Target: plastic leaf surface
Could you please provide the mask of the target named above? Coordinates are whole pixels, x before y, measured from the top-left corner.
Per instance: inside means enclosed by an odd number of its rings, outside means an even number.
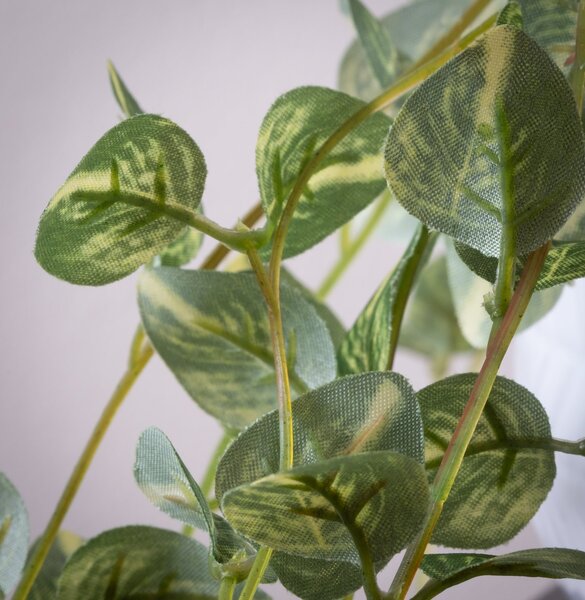
[[[556,472],[553,451],[537,444],[550,441],[550,426],[544,409],[529,391],[512,381],[498,376],[487,404],[432,539],[434,543],[460,548],[489,548],[506,542],[524,528],[534,515],[552,487]],[[429,478],[433,479],[478,375],[470,373],[447,378],[431,385],[418,392],[425,433],[425,457]]]
[[[202,408],[230,427],[242,428],[275,406],[274,365],[266,307],[256,280],[251,273],[225,273],[206,271],[190,271],[163,267],[159,269],[148,269],[141,276],[139,282],[139,302],[143,325],[154,347],[189,394]],[[333,345],[326,326],[314,309],[297,291],[285,285],[282,289],[282,307],[289,371],[293,392],[297,395],[335,379],[336,365]]]
[[[304,189],[290,225],[284,255],[288,257],[301,253],[316,244],[349,220],[374,200],[385,188],[380,150],[391,122],[387,116],[378,113],[373,115],[344,138],[319,165]],[[290,193],[302,169],[326,140],[347,120],[364,106],[363,102],[340,92],[320,87],[303,87],[292,90],[276,100],[262,123],[256,149],[256,167],[262,204],[269,222],[274,224],[278,222]]]
[[[153,115],[140,115],[124,121],[105,134],[85,156],[53,198],[42,215],[37,234],[35,256],[46,271],[73,284],[102,285],[122,278],[150,260],[176,239],[200,204],[206,176],[206,168],[203,156],[195,143],[186,132],[169,120]]]
[[[526,254],[540,246],[559,230],[577,206],[585,191],[585,156],[582,130],[571,90],[563,75],[542,49],[523,32],[511,26],[499,26],[490,31],[425,81],[406,102],[390,131],[385,150],[387,180],[397,198],[407,210],[426,224],[490,256],[498,256],[504,229],[512,231],[517,255]],[[513,206],[513,217],[508,216],[503,203]]]

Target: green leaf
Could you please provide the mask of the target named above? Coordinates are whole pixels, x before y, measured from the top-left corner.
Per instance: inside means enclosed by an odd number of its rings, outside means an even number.
[[[197,254],[201,246],[203,239],[203,234],[199,231],[190,227],[186,227],[173,242],[163,250],[160,256],[160,263],[162,266],[175,267],[180,267],[190,262]]]
[[[281,281],[298,291],[302,295],[305,300],[311,304],[319,316],[325,323],[329,331],[335,349],[339,348],[342,341],[346,334],[345,328],[337,316],[328,305],[318,300],[313,293],[302,283],[297,279],[287,269],[282,269],[281,274]]]
[[[357,544],[364,544],[370,556],[387,560],[402,549],[415,536],[423,522],[428,507],[428,487],[423,467],[411,458],[392,452],[371,452],[326,460],[272,475],[228,491],[222,499],[222,509],[234,527],[248,537],[277,550],[310,558],[344,561],[359,565],[360,561]]]
[[[200,150],[186,132],[169,120],[153,115],[142,115],[125,120],[105,134],[85,156],[53,198],[43,214],[37,234],[35,254],[41,266],[51,274],[73,283],[88,285],[102,285],[122,278],[149,261],[179,236],[199,205],[206,176],[206,166]]]
[[[139,302],[143,324],[152,344],[186,390],[202,408],[228,426],[240,429],[274,407],[276,402],[274,364],[267,312],[262,294],[252,273],[222,273],[207,271],[190,271],[163,267],[145,270],[139,281]],[[336,373],[334,349],[326,326],[309,303],[295,290],[283,284],[281,296],[290,380],[295,396],[333,380]]]
[[[404,454],[421,463],[424,459],[424,442],[418,404],[412,388],[402,376],[390,372],[376,373],[372,372],[343,378],[299,398],[293,404],[294,450],[295,466],[363,452],[394,451]],[[228,490],[279,472],[279,428],[277,410],[263,417],[243,432],[226,452],[218,467],[215,487],[217,496],[220,500]],[[305,600],[332,600],[350,593],[362,586],[361,568],[350,562],[310,559],[277,552],[273,556],[271,564],[285,587]],[[329,582],[326,590],[314,584],[316,580]]]
[[[492,326],[492,321],[484,306],[485,302],[489,300],[493,293],[493,286],[488,282],[475,275],[460,258],[453,245],[449,243],[447,249],[448,282],[454,302],[456,314],[461,331],[466,340],[475,348],[481,349],[486,347]],[[533,295],[527,310],[519,327],[519,331],[523,331],[541,319],[554,307],[562,292],[562,286],[549,289],[545,289]]]
[[[289,257],[307,250],[349,220],[374,200],[385,188],[380,157],[380,149],[391,122],[388,117],[378,113],[372,116],[346,136],[319,165],[304,189],[290,225],[284,256]],[[363,107],[364,103],[343,93],[320,87],[301,87],[293,90],[278,98],[265,117],[260,130],[256,151],[256,164],[262,204],[270,224],[276,224],[279,220],[289,195],[303,168],[325,141],[347,120]]]
[[[347,374],[371,371],[382,371],[388,368],[391,342],[396,321],[396,315],[399,308],[399,292],[404,283],[410,279],[414,278],[429,239],[429,232],[422,224],[417,230],[403,256],[395,268],[378,289],[347,334],[338,352],[339,369],[341,374]]]
[[[400,335],[399,344],[403,347],[416,351],[429,357],[436,362],[443,361],[453,354],[472,350],[460,331],[449,287],[447,283],[447,271],[446,260],[444,255],[426,266],[415,289],[405,316],[405,320]]]
[[[28,600],[56,600],[57,596],[58,582],[66,562],[71,555],[80,547],[83,541],[80,537],[75,534],[65,531],[60,531],[51,547],[47,556],[28,596]],[[29,553],[29,557],[32,555],[39,541],[34,543]]]
[[[549,251],[535,287],[537,291],[546,289],[585,277],[585,242],[569,242],[553,241],[553,245]],[[463,244],[455,244],[455,248],[460,258],[475,274],[491,283],[495,283],[498,261],[493,257],[486,257],[476,250]],[[524,267],[525,258],[518,259],[518,272]]]
[[[560,548],[540,548],[520,551],[499,556],[476,554],[431,554],[424,557],[421,568],[431,579],[416,598],[431,598],[446,589],[475,577],[486,575],[540,577],[556,579],[568,578],[585,580],[585,552],[577,550]]]
[[[567,61],[574,52],[575,48],[575,39],[577,20],[577,15],[579,0],[518,0],[521,5],[525,31],[548,53],[558,66],[566,72],[569,71]]]
[[[92,539],[75,552],[66,565],[59,583],[58,600],[100,600],[118,598],[149,598],[163,600],[177,598],[197,600],[218,600],[219,582],[213,579],[209,571],[207,549],[195,540],[170,531],[143,526],[131,526],[107,531]],[[267,599],[266,595],[258,591],[258,598]]]
[[[28,517],[25,506],[17,490],[4,475],[0,472],[0,598],[9,593],[18,581],[27,556],[29,529]]]
[[[375,18],[360,0],[349,0],[350,13],[361,44],[364,50],[370,66],[378,82],[382,88],[389,86],[396,77],[400,67],[400,54],[379,20]]]
[[[498,16],[497,25],[509,25],[521,30],[523,29],[523,21],[522,8],[519,2],[515,0],[510,0],[502,10]]]
[[[406,102],[389,133],[385,151],[387,179],[396,196],[405,208],[424,223],[490,256],[499,256],[504,224],[515,236],[517,255],[527,254],[552,237],[569,217],[585,193],[585,161],[583,133],[571,90],[562,74],[543,50],[522,31],[508,26],[500,26],[491,30],[423,83]],[[503,207],[505,195],[514,209],[514,218],[508,219]],[[498,135],[504,124],[509,135]]]
[[[125,117],[131,117],[145,113],[143,111],[125,84],[111,61],[108,61],[108,71],[111,88],[117,102]]]
[[[553,450],[532,447],[535,441],[550,441],[550,427],[546,413],[536,398],[527,390],[514,382],[497,376],[487,404],[432,539],[434,543],[460,548],[488,548],[507,542],[526,526],[543,502],[552,486],[556,472]],[[477,374],[470,373],[451,377],[433,384],[418,392],[425,431],[425,457],[429,479],[432,481],[472,390]]]

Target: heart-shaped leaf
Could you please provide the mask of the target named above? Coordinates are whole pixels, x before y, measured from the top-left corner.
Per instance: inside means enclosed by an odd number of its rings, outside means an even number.
[[[206,177],[206,168],[203,156],[195,143],[186,132],[169,120],[153,115],[140,115],[124,121],[105,134],[85,156],[50,202],[42,216],[37,234],[35,253],[37,260],[49,273],[73,283],[88,285],[102,285],[119,279],[129,274],[158,254],[182,232],[199,205]]]
[[[585,193],[585,151],[583,133],[571,89],[560,71],[543,50],[523,32],[511,26],[499,26],[490,31],[425,81],[406,102],[391,130],[386,145],[386,177],[396,196],[406,209],[426,224],[490,256],[499,256],[503,234],[514,239],[517,255],[527,254],[548,240],[562,227]]]
[[[79,548],[68,561],[59,582],[58,600],[102,600],[106,598],[193,598],[200,600],[217,600],[219,591],[219,583],[209,573],[207,549],[197,541],[174,532],[143,526],[131,526],[112,530],[102,533]],[[265,600],[269,597],[259,590],[256,597]],[[241,585],[234,597],[239,596]]]
[[[391,121],[380,113],[373,115],[350,133],[322,160],[303,191],[288,232],[284,255],[290,257],[307,250],[349,220],[374,200],[385,188],[380,155],[380,149]],[[342,124],[363,107],[364,103],[343,93],[320,87],[301,87],[293,90],[278,98],[265,117],[260,130],[256,151],[256,165],[262,203],[269,222],[273,224],[278,222],[290,193],[303,168],[320,147]]]
[[[556,579],[568,578],[585,580],[585,551],[560,548],[540,548],[520,551],[499,556],[476,554],[431,554],[424,557],[421,568],[431,579],[415,597],[416,600],[426,600],[453,586],[473,578],[486,575],[540,577]]]
[[[556,474],[554,452],[545,444],[540,448],[537,443],[550,441],[550,427],[546,413],[536,398],[522,386],[500,376],[495,382],[486,407],[474,435],[433,537],[435,543],[460,548],[489,548],[506,542],[518,533],[531,520],[551,488]],[[451,377],[432,384],[417,393],[422,413],[425,432],[425,457],[429,480],[433,478],[469,397],[477,376],[471,373]]]
[[[21,497],[16,489],[4,475],[0,472],[0,597],[9,593],[18,581],[27,556],[29,532],[29,526],[27,512]]]
[[[242,428],[274,407],[276,402],[274,364],[267,312],[262,294],[252,273],[225,273],[206,271],[190,271],[163,267],[144,271],[139,280],[139,302],[143,325],[152,344],[186,390],[202,408],[230,427]],[[281,300],[290,378],[295,396],[331,381],[336,376],[336,365],[333,345],[326,326],[309,303],[295,289],[282,285]]]

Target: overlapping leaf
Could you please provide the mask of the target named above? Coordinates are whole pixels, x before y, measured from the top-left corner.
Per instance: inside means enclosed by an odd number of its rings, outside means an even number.
[[[80,537],[72,533],[65,531],[60,531],[52,545],[40,571],[27,598],[30,600],[56,600],[57,596],[58,582],[66,562],[71,555],[79,548],[83,541]],[[38,543],[38,540],[31,548],[28,556],[31,557]]]
[[[423,467],[413,459],[394,452],[368,452],[321,461],[272,475],[228,491],[222,498],[222,509],[235,528],[256,541],[272,548],[308,558],[344,561],[359,565],[361,560],[355,543],[365,544],[371,557],[387,560],[403,548],[420,529],[428,507],[428,487]]]
[[[461,548],[489,548],[506,542],[523,529],[534,515],[550,490],[556,473],[554,454],[546,445],[550,438],[550,428],[545,411],[535,397],[523,387],[502,377],[498,377],[464,460],[433,537],[435,543]],[[425,456],[429,478],[432,480],[477,378],[477,374],[464,374],[450,377],[426,387],[418,393],[425,431]]]
[[[35,256],[43,268],[52,274],[73,283],[92,285],[106,284],[126,276],[158,254],[182,232],[191,215],[199,206],[206,175],[206,166],[200,150],[186,132],[169,120],[153,115],[140,115],[124,121],[105,134],[85,156],[53,198],[43,214],[37,234]]]
[[[486,575],[540,577],[556,579],[568,578],[577,579],[585,579],[585,551],[560,548],[540,548],[538,549],[524,550],[500,556],[477,554],[433,554],[425,556],[421,568],[432,579],[415,598],[420,600],[430,598],[450,587],[476,577]]]
[[[514,233],[517,255],[526,254],[541,245],[559,230],[582,198],[585,190],[585,155],[583,134],[571,90],[563,75],[543,50],[523,32],[511,26],[499,26],[489,32],[424,82],[408,100],[393,125],[386,144],[386,174],[389,184],[404,207],[426,224],[490,256],[499,256],[504,224]],[[504,209],[504,196],[514,208],[514,216],[509,219]]]
[[[161,266],[179,267],[189,263],[197,254],[203,241],[203,234],[199,231],[190,227],[186,227],[173,242],[172,242],[160,253],[160,262]]]
[[[139,280],[139,301],[143,325],[154,347],[187,391],[200,406],[228,426],[242,428],[275,406],[274,365],[267,313],[263,298],[254,276],[249,273],[221,273],[206,271],[186,271],[164,267],[145,271]],[[281,298],[290,379],[295,396],[331,381],[336,375],[334,348],[326,326],[309,303],[295,290],[283,284]]]
[[[321,240],[349,220],[376,198],[385,188],[380,157],[380,149],[391,121],[383,114],[375,114],[349,133],[321,162],[304,189],[289,229],[285,252],[287,257],[301,253]],[[301,87],[293,90],[278,98],[265,117],[260,130],[256,151],[256,164],[262,204],[270,223],[277,223],[295,183],[303,168],[321,146],[342,124],[363,107],[364,103],[343,93],[320,87]]]
[[[17,583],[27,556],[29,529],[28,516],[23,502],[17,490],[4,475],[0,472],[0,598],[8,594]]]
[[[332,383],[298,398],[293,404],[294,447],[295,465],[299,466],[364,452],[397,451],[422,463],[424,442],[418,405],[413,390],[405,379],[396,373],[385,372],[379,373],[372,372],[339,379]],[[219,500],[229,490],[276,473],[279,469],[279,429],[277,412],[273,411],[252,425],[238,437],[222,458],[217,472],[216,493]],[[285,586],[298,596],[306,600],[333,600],[358,589],[362,584],[361,568],[352,562],[312,559],[275,552],[271,564]],[[328,581],[327,589],[314,586],[315,579]],[[376,565],[380,569],[387,559],[383,557]]]
[[[405,253],[393,271],[380,286],[345,337],[338,353],[339,370],[341,374],[347,374],[371,371],[381,371],[388,368],[391,341],[396,321],[397,304],[399,288],[408,280],[412,281],[416,274],[421,258],[429,239],[429,231],[423,226],[419,226]]]
[[[220,584],[209,574],[207,549],[196,541],[174,532],[143,526],[132,526],[107,531],[92,539],[75,552],[66,565],[59,583],[57,600],[102,600],[106,598],[196,598],[200,600],[217,600]],[[258,598],[267,599],[266,595],[258,591]]]

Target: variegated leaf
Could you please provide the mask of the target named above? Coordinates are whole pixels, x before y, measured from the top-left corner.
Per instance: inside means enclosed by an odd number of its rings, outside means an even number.
[[[39,573],[27,598],[29,600],[56,600],[57,596],[58,582],[66,562],[71,555],[80,547],[83,541],[80,537],[72,533],[65,531],[60,531],[55,539]],[[29,553],[29,557],[32,555],[39,541],[33,544]]]
[[[161,266],[178,267],[183,266],[195,258],[200,248],[203,241],[203,234],[199,231],[190,227],[186,227],[173,242],[172,242],[160,253],[160,262]]]
[[[481,349],[486,348],[493,322],[485,307],[493,293],[493,286],[487,281],[475,275],[460,258],[452,243],[447,245],[447,262],[448,282],[454,302],[455,310],[460,329],[467,342],[475,348]],[[545,289],[533,295],[527,310],[520,324],[519,331],[523,331],[541,319],[554,307],[562,292],[562,286]]]
[[[266,307],[256,280],[251,273],[222,273],[207,271],[190,271],[163,267],[144,271],[139,280],[139,302],[143,324],[152,344],[186,390],[202,408],[230,427],[242,428],[274,407],[276,402],[274,363]],[[290,380],[295,396],[333,380],[336,373],[334,349],[326,326],[309,303],[294,289],[283,284],[281,298]]]
[[[405,281],[413,280],[420,266],[421,258],[429,241],[429,233],[427,227],[419,226],[403,256],[392,272],[380,286],[348,332],[338,352],[339,370],[341,374],[348,374],[371,371],[382,371],[389,368],[390,348],[398,305],[398,291]]]
[[[385,372],[362,374],[343,378],[299,398],[293,403],[294,453],[296,466],[356,453],[388,450],[400,452],[422,463],[424,454],[424,442],[418,405],[413,390],[403,377],[395,373]],[[273,411],[252,425],[240,435],[226,452],[219,465],[216,480],[216,494],[219,499],[231,489],[278,472],[279,466],[279,428],[277,411]],[[302,558],[276,552],[270,562],[283,584],[296,595],[307,600],[334,600],[352,592],[362,586],[361,568],[350,562]],[[330,582],[326,589],[313,585],[316,579]],[[382,556],[375,564],[378,569],[384,566],[386,558]]]
[[[453,301],[447,281],[447,273],[446,260],[443,256],[426,266],[421,274],[420,278],[406,312],[405,319],[400,335],[399,342],[401,346],[415,351],[425,355],[432,359],[438,367],[439,363],[444,364],[452,354],[473,350],[460,332],[455,311]]]
[[[416,600],[426,600],[453,586],[473,578],[485,575],[539,577],[555,579],[571,578],[581,580],[585,579],[585,552],[577,550],[561,548],[539,548],[537,549],[523,550],[508,554],[498,556],[479,554],[431,554],[424,557],[421,568],[431,579],[415,597]]]
[[[207,549],[197,541],[174,532],[145,526],[130,526],[104,532],[80,547],[68,561],[59,582],[57,600],[102,600],[106,598],[193,598],[200,600],[217,600],[220,584],[209,573]],[[256,597],[264,600],[268,597],[259,591]],[[239,596],[242,585],[234,597]]]
[[[380,155],[380,149],[391,121],[383,114],[375,114],[347,135],[321,162],[304,189],[289,229],[285,251],[285,257],[293,256],[308,249],[348,221],[377,197],[385,188]],[[364,103],[343,93],[320,87],[303,87],[292,90],[276,100],[262,123],[256,149],[256,165],[262,203],[270,223],[277,223],[295,183],[303,168],[324,142],[349,118],[363,107]]]
[[[129,118],[140,114],[144,114],[145,111],[143,111],[129,90],[121,77],[115,68],[112,62],[108,60],[108,71],[111,88],[117,102],[125,117]]]
[[[585,277],[585,242],[560,242],[554,242],[546,257],[544,264],[535,287],[537,291],[546,289],[569,282],[573,280]],[[455,248],[460,258],[474,273],[487,281],[495,282],[498,262],[494,257],[486,257],[478,251],[463,244],[455,244]],[[518,271],[521,271],[524,265],[524,259],[520,258],[518,262]]]
[[[398,199],[406,209],[426,224],[491,256],[499,256],[504,226],[513,233],[517,255],[526,254],[541,245],[559,230],[578,204],[585,191],[585,149],[582,129],[571,90],[562,74],[543,50],[523,32],[511,26],[500,26],[490,31],[425,81],[406,102],[390,132],[385,151],[387,179]],[[504,209],[504,204],[513,207],[513,218]]]
[[[523,21],[522,8],[520,4],[517,0],[509,0],[498,16],[497,25],[509,25],[521,30],[522,30],[524,25]]]
[[[542,406],[529,391],[512,381],[498,376],[450,495],[446,503],[433,537],[434,543],[460,548],[489,548],[506,542],[518,533],[532,518],[552,487],[556,471],[553,451],[538,443],[550,441],[550,428],[547,416]],[[425,433],[425,458],[429,480],[433,479],[439,465],[472,390],[477,374],[472,373],[453,376],[435,383],[418,392]]]
[[[0,598],[9,593],[18,581],[27,556],[29,532],[29,526],[27,512],[21,497],[16,489],[4,475],[0,472]]]
[[[200,150],[186,132],[169,120],[153,115],[140,115],[124,121],[105,134],[85,156],[53,198],[43,214],[37,234],[35,253],[37,260],[49,273],[73,283],[92,285],[106,284],[126,276],[158,254],[181,233],[199,205],[206,176],[206,166]]]
[[[344,561],[359,565],[360,559],[356,542],[366,546],[371,557],[388,559],[403,548],[414,536],[422,524],[428,505],[428,487],[423,467],[413,459],[394,452],[369,452],[326,460],[272,475],[228,491],[222,499],[222,509],[233,526],[248,537],[277,550],[303,557]]]

